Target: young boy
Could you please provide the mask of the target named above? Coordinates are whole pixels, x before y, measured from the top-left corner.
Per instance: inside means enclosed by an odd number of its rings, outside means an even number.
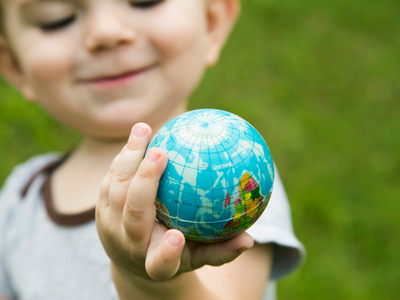
[[[170,119],[186,111],[187,101],[206,69],[216,63],[222,47],[238,15],[239,7],[237,0],[140,0],[126,1],[104,0],[1,0],[0,71],[7,80],[21,91],[28,101],[35,101],[57,119],[82,133],[82,141],[65,156],[53,153],[38,156],[15,168],[3,187],[0,200],[0,299],[181,299],[274,299],[274,280],[292,270],[301,260],[303,248],[292,232],[289,206],[277,173],[273,196],[267,209],[255,225],[239,237],[218,244],[202,244],[186,241],[180,231],[167,229],[156,221],[154,201],[159,179],[167,165],[167,155],[160,149],[151,149],[144,158],[146,148],[153,134]]]

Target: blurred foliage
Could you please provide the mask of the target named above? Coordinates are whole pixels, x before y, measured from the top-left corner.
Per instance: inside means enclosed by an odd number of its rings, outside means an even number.
[[[307,248],[308,256],[304,266],[278,284],[279,299],[399,299],[400,265],[400,239],[396,236],[400,229],[399,213],[400,179],[400,2],[396,0],[319,1],[315,0],[244,0],[242,14],[218,65],[210,70],[191,100],[190,109],[211,107],[236,112],[255,126],[265,138],[277,164],[291,202],[295,232]],[[2,183],[14,165],[36,154],[51,151],[65,151],[79,141],[79,135],[54,121],[35,105],[25,101],[4,83],[0,83],[0,182]]]

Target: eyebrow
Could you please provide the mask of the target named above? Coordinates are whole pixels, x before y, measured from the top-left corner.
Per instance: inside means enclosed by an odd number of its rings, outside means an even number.
[[[79,1],[77,0],[21,0],[18,4],[18,9],[25,17],[29,15],[37,6],[47,2],[48,3],[52,3],[71,4],[75,4]],[[14,0],[9,0],[12,1]]]
[[[21,0],[17,5],[17,9],[22,19],[32,22],[35,22],[35,18],[31,16],[35,16],[35,11],[38,12],[37,9],[39,9],[41,4],[42,5],[47,2],[48,3],[73,4],[72,5],[76,4],[79,0]],[[10,0],[8,1],[12,1],[14,0]]]
[[[21,0],[19,4],[20,8],[24,10],[28,9],[32,6],[42,3],[51,2],[69,3],[75,3],[78,1],[74,0]]]

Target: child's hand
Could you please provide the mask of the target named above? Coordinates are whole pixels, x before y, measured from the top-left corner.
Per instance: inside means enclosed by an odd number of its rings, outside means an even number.
[[[185,242],[183,234],[177,230],[169,230],[164,226],[156,221],[156,215],[155,200],[160,178],[166,167],[168,159],[166,153],[158,148],[152,148],[143,159],[146,149],[151,137],[151,128],[142,122],[134,126],[127,144],[121,152],[114,160],[108,173],[102,183],[99,200],[96,209],[96,220],[99,236],[108,255],[116,267],[143,277],[159,281],[169,280],[177,274],[194,270],[205,265],[218,266],[232,261],[244,251],[252,247],[254,240],[246,233],[228,241],[212,244],[202,244],[189,241]]]

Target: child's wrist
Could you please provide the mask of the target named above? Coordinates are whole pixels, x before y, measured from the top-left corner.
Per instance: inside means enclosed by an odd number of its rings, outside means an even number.
[[[207,297],[200,296],[207,292],[202,285],[195,272],[194,271],[177,275],[171,279],[166,281],[155,281],[147,275],[140,274],[111,262],[111,266],[112,276],[121,300],[129,299],[129,295],[135,294],[137,299],[161,299],[165,300],[172,299],[197,299],[192,295],[198,295],[200,299],[207,299]]]
[[[137,266],[137,268],[131,266],[127,267],[127,264],[111,261],[111,269],[114,276],[114,272],[120,276],[123,276],[124,278],[128,278],[132,279],[141,278],[145,280],[152,280],[145,270],[143,266]]]

